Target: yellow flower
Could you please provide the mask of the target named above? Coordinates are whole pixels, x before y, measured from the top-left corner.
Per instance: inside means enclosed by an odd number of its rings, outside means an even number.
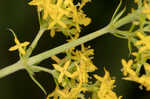
[[[71,77],[72,77],[71,73],[67,71],[68,68],[70,64],[70,61],[67,61],[62,68],[61,66],[60,66],[56,64],[53,64],[53,66],[56,70],[60,72],[58,80],[59,83],[61,83],[65,74],[66,76]]]
[[[149,91],[150,91],[150,81],[149,83],[150,79],[150,75],[144,75],[140,77],[136,82],[140,83],[141,85],[145,86],[146,90]]]
[[[118,98],[115,92],[112,91],[115,86],[114,87],[115,80],[112,80],[109,73],[106,69],[104,69],[105,73],[104,77],[101,77],[95,74],[94,76],[97,80],[101,82],[101,84],[99,90],[97,94],[98,94],[99,99],[120,99],[121,97]]]
[[[49,4],[52,3],[52,0],[31,0],[33,1],[29,2],[29,5],[36,5],[37,6],[38,12],[44,11],[42,12],[44,12],[43,19],[45,19],[49,16],[49,12],[50,8],[49,9]]]
[[[60,58],[56,56],[52,56],[51,59],[53,59],[58,65],[61,61],[61,59]]]
[[[47,21],[48,26],[47,29],[48,29],[52,32],[50,32],[51,37],[54,37],[55,33],[56,32],[60,32],[62,31],[63,33],[68,35],[71,36],[75,35],[77,33],[73,33],[70,31],[69,30],[73,28],[77,31],[78,34],[81,30],[80,29],[80,25],[82,25],[87,26],[91,21],[91,19],[89,18],[83,13],[82,8],[89,0],[82,0],[82,1],[80,4],[78,1],[78,9],[77,6],[73,4],[74,0],[33,0],[28,4],[31,5],[37,6],[38,12],[39,13],[43,12],[42,15],[43,16],[42,18]],[[63,30],[66,29],[66,31]],[[70,34],[67,33],[69,32]]]
[[[90,24],[91,20],[91,19],[87,17],[86,16],[86,15],[81,12],[83,11],[79,12],[78,13],[76,6],[74,6],[71,8],[73,12],[72,19],[73,17],[73,21],[75,24],[76,29],[80,32],[81,30],[80,29],[80,25],[88,26],[86,25]]]
[[[72,51],[73,56],[72,57],[73,60],[80,60],[81,59],[81,55],[83,59],[86,60],[90,61],[91,64],[91,59],[94,54],[94,50],[93,49],[92,50],[90,46],[86,47],[85,47],[83,43],[81,46],[81,51],[77,50],[76,51]]]
[[[51,17],[53,21],[50,23],[48,28],[50,29],[56,25],[57,24],[64,28],[66,28],[67,27],[65,23],[61,20],[63,16],[69,16],[69,11],[68,13],[67,9],[63,9],[61,8],[63,1],[61,0],[57,0],[57,3],[55,4],[50,4],[51,11],[48,13],[50,13],[50,17]]]
[[[122,59],[123,71],[123,75],[126,76],[129,74],[135,76],[136,76],[136,73],[131,69],[132,63],[133,65],[133,60],[129,60],[127,63],[124,59]]]
[[[150,91],[150,81],[149,83],[150,79],[150,75],[142,75],[141,77],[135,76],[131,76],[123,78],[123,79],[137,82],[138,83],[139,83],[146,88],[147,91]]]
[[[52,93],[47,96],[47,99],[51,98],[52,97],[55,99],[75,99],[80,98],[82,94],[81,91],[85,91],[87,89],[83,88],[82,88],[81,84],[82,85],[80,82],[76,87],[72,88],[69,88],[67,87],[62,90],[60,90],[56,85],[56,88]]]
[[[9,51],[14,51],[18,49],[19,50],[19,54],[20,53],[23,55],[26,53],[24,47],[28,46],[29,44],[29,42],[25,41],[27,42],[20,43],[18,39],[13,30],[9,29],[13,34],[14,36],[14,40],[16,44],[16,45],[10,48],[9,47]]]
[[[48,16],[51,18],[52,22],[51,21],[48,28],[50,29],[52,28],[57,24],[58,24],[64,28],[65,28],[67,27],[65,23],[61,20],[64,15],[68,15],[68,11],[61,8],[63,1],[64,0],[57,0],[57,1],[56,5],[54,2],[53,4],[53,0],[34,0],[29,3],[31,5],[36,5],[38,9],[38,10],[40,13],[43,9],[44,13],[43,18],[44,19],[48,18]]]
[[[77,71],[73,73],[73,76],[77,75],[76,76],[78,75],[79,77],[79,81],[83,83],[87,83],[88,82],[88,78],[89,78],[88,72],[92,72],[96,70],[97,68],[91,61],[88,57],[85,57],[81,52],[80,55],[78,59],[80,60],[80,63],[79,64],[75,64],[77,68]]]
[[[78,79],[80,83],[87,83],[88,81],[89,75],[88,74],[87,67],[85,66],[88,66],[84,63],[85,62],[81,60],[80,63],[80,64],[79,66],[76,62],[75,65],[77,68],[77,70],[72,74],[72,78],[77,78]]]
[[[140,46],[139,51],[140,53],[147,50],[150,50],[150,36],[146,36],[139,32],[138,31],[136,35],[141,39],[137,41],[136,40],[135,46],[141,45],[141,48]]]
[[[144,1],[144,5],[145,9],[144,8],[143,13],[145,13],[146,14],[148,19],[150,20],[150,8],[149,3],[148,5],[146,1]]]
[[[89,82],[88,81],[89,75],[88,74],[87,67],[86,63],[82,60],[80,62],[79,72],[79,76],[80,82],[85,83]]]
[[[150,79],[150,75],[147,73],[150,71],[150,67],[149,64],[144,64],[144,69],[145,67],[146,74],[145,74],[140,77],[136,74],[136,72],[131,69],[131,64],[132,66],[133,62],[132,60],[129,60],[127,63],[123,58],[122,62],[123,68],[123,72],[125,76],[128,76],[123,78],[123,79],[127,80],[134,81],[141,84],[141,85],[145,86],[147,91],[150,91],[150,81],[149,83]]]
[[[96,70],[98,68],[92,63],[91,59],[91,55],[95,54],[93,53],[93,49],[88,49],[91,47],[85,48],[83,44],[81,46],[81,51],[78,50],[74,51],[72,49],[72,52],[73,56],[72,54],[71,59],[75,61],[74,63],[77,69],[72,75],[72,78],[77,78],[80,82],[85,83],[89,82],[88,81],[88,77],[89,78],[88,72],[92,72]]]

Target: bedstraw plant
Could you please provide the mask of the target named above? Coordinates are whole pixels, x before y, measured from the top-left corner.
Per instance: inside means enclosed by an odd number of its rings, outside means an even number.
[[[35,6],[37,10],[40,27],[39,31],[33,41],[34,42],[27,42],[29,41],[21,42],[20,40],[12,29],[9,30],[13,36],[15,44],[9,48],[9,51],[18,51],[18,55],[20,58],[17,62],[0,70],[0,77],[1,79],[17,71],[22,70],[26,70],[30,77],[45,94],[47,97],[47,99],[106,99],[120,99],[124,97],[118,95],[114,92],[115,84],[115,79],[111,78],[109,71],[104,68],[105,76],[100,76],[93,72],[98,69],[91,60],[94,58],[94,49],[92,49],[90,45],[85,47],[85,43],[100,36],[107,34],[111,34],[119,38],[128,40],[129,54],[134,57],[127,60],[123,59],[121,60],[122,66],[123,79],[136,82],[140,84],[141,90],[144,86],[148,92],[150,89],[150,65],[148,62],[150,59],[150,0],[134,0],[136,7],[131,9],[131,13],[125,13],[127,8],[120,9],[122,2],[121,0],[113,15],[111,20],[107,26],[94,32],[84,36],[80,37],[80,33],[83,27],[89,25],[93,20],[84,13],[83,8],[86,4],[92,2],[91,0],[33,0],[29,2],[29,6]],[[54,38],[57,33],[62,33],[67,39],[65,44],[38,54],[33,56],[32,53],[36,47],[40,38],[43,36],[46,30],[50,31],[50,37]],[[42,71],[47,72],[53,76],[56,86],[52,93],[46,92],[44,88],[35,78],[35,72],[40,72]],[[52,69],[43,67],[38,64],[43,61],[51,58],[56,64],[49,64],[54,68]],[[145,74],[139,74],[142,66],[144,66]],[[127,24],[131,26],[125,30],[122,30],[121,27],[127,25]],[[60,58],[57,54],[63,53],[65,56]],[[76,46],[80,46],[77,50]],[[87,94],[91,93],[87,98]],[[94,75],[89,75],[90,72]]]

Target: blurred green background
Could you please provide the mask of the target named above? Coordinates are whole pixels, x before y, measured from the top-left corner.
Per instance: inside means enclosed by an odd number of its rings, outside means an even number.
[[[0,0],[0,69],[15,62],[19,59],[17,51],[13,52],[9,52],[8,49],[10,46],[14,45],[13,36],[8,30],[9,27],[14,30],[21,41],[32,41],[36,34],[39,28],[36,10],[36,8],[28,5],[29,0]],[[150,93],[148,92],[139,90],[138,85],[140,85],[133,82],[125,81],[121,79],[122,75],[120,69],[121,71],[121,65],[120,60],[123,58],[129,58],[127,44],[127,40],[120,39],[113,36],[109,34],[99,37],[85,44],[90,45],[95,49],[95,57],[93,61],[100,69],[98,73],[102,76],[104,74],[103,67],[104,65],[110,72],[112,77],[116,78],[116,84],[117,86],[115,90],[118,95],[124,96],[124,99],[150,99]],[[4,78],[0,79],[0,99],[44,99],[45,95],[42,92],[33,82],[29,77],[26,71],[19,71]],[[88,5],[84,8],[88,16],[92,18],[92,23],[87,27],[83,29],[81,34],[82,36],[97,30],[107,25],[109,22],[113,13],[119,2],[119,0],[92,0],[92,2],[87,4]],[[64,43],[65,38],[62,34],[58,33],[52,40],[49,35],[49,31],[46,31],[44,35],[40,41],[38,46],[33,54],[37,54],[44,51],[49,49],[60,45]],[[42,84],[48,92],[51,92],[55,87],[52,76],[46,73],[40,72],[42,73],[37,73],[36,77]],[[133,0],[123,0],[123,6],[125,6],[128,8],[133,7]],[[51,67],[51,61],[45,60],[40,64],[46,67]]]

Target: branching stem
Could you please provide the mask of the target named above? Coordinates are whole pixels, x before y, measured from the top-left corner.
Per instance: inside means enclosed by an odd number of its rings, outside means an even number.
[[[33,65],[42,61],[50,57],[60,53],[64,51],[77,46],[83,43],[85,43],[95,38],[103,35],[110,32],[111,33],[113,33],[114,30],[120,27],[137,19],[138,19],[138,15],[140,11],[139,12],[138,10],[133,13],[131,13],[131,14],[124,17],[118,21],[114,24],[111,24],[111,23],[107,26],[99,30],[82,37],[76,40],[70,41],[72,42],[67,43],[55,48],[49,50],[34,56],[30,57],[28,60],[27,64],[33,69],[38,69],[39,71],[43,71],[51,73],[51,71],[52,70],[41,67],[35,66],[33,68]],[[18,61],[18,62],[12,65],[8,66],[7,66],[4,68],[0,70],[0,78],[2,78],[10,74],[22,69],[25,69],[23,65],[22,66],[21,61]],[[36,42],[31,45],[34,48],[36,46],[37,42],[36,40],[37,40],[42,36],[41,35],[40,33],[38,38],[37,36],[37,39],[35,39],[35,41],[32,42]],[[29,54],[29,57],[32,52],[32,50]],[[43,32],[45,31],[41,31],[41,33]]]

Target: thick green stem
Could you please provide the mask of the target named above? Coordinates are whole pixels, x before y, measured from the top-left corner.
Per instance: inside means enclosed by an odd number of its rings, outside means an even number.
[[[109,32],[110,31],[112,30],[109,30],[109,26],[108,26],[104,28],[92,33],[80,38],[76,40],[74,40],[71,42],[64,44],[60,46],[47,51],[32,57],[29,59],[28,64],[34,64],[42,61],[50,57],[60,53],[70,48],[72,48],[84,43],[93,39],[102,35],[104,35],[104,34]]]
[[[75,40],[66,44],[60,46],[47,51],[39,54],[30,58],[29,59],[27,63],[32,67],[30,68],[34,68],[31,66],[46,59],[52,56],[60,53],[70,48],[75,47],[81,44],[89,41],[95,38],[103,35],[109,32],[113,33],[111,32],[115,31],[113,30],[120,27],[137,19],[138,19],[138,16],[140,11],[136,11],[135,13],[131,13],[130,15],[124,17],[114,24],[111,24],[104,28],[92,33],[80,38],[77,40]],[[4,77],[12,73],[22,69],[25,69],[23,65],[22,66],[20,61],[15,64],[8,66],[0,70],[0,78]],[[48,69],[48,71],[44,69],[40,69],[46,72],[50,71]],[[43,67],[38,67],[38,69],[39,69]],[[36,68],[36,67],[37,66],[33,67]]]
[[[21,61],[18,61],[18,62],[12,65],[6,67],[0,70],[0,78],[6,77],[7,76],[15,72],[20,70],[24,70],[25,68],[21,63]],[[37,71],[38,72],[42,71],[46,72],[50,74],[53,74],[53,70],[48,69],[43,67],[35,66],[31,66],[30,69],[31,67],[33,71]]]
[[[12,65],[6,67],[0,70],[0,78],[2,78],[15,72],[21,70],[25,68],[20,64],[20,61],[18,61],[18,62]]]

